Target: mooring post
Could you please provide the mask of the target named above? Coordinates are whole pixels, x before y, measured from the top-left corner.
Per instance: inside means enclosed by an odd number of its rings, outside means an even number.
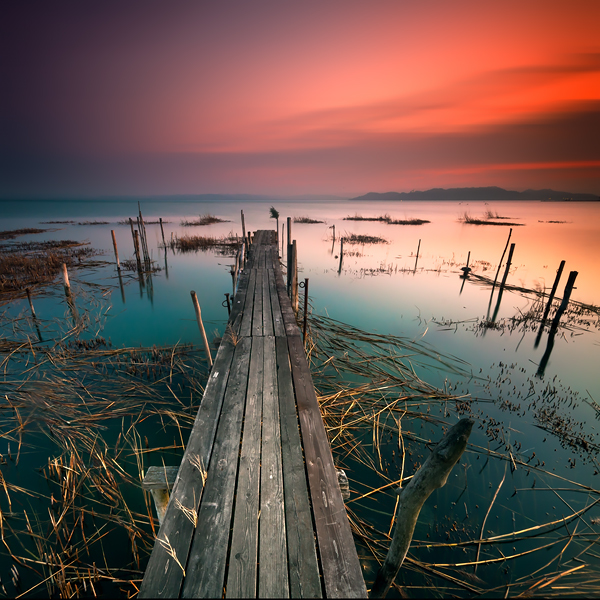
[[[164,234],[163,223],[162,218],[159,218],[160,227],[161,229],[161,233],[162,237],[163,245],[165,245],[165,238]]]
[[[466,418],[461,420],[450,429],[434,449],[423,465],[412,478],[405,488],[398,490],[399,496],[397,515],[392,540],[388,554],[383,564],[378,571],[370,596],[374,598],[381,598],[385,597],[403,562],[409,548],[420,511],[424,503],[434,490],[444,486],[453,467],[458,461],[466,448],[469,437],[474,423],[472,419]]]
[[[308,292],[309,278],[305,278],[304,283],[304,308],[303,331],[303,337],[305,344],[306,342],[307,317],[308,305]]]
[[[162,525],[166,511],[170,496],[170,492],[174,485],[178,473],[179,467],[169,466],[150,466],[145,475],[142,485],[142,489],[150,491],[153,497],[158,519],[160,525]]]
[[[534,348],[538,348],[539,344],[545,323],[548,317],[552,304],[565,264],[565,260],[562,260],[558,269],[545,311],[541,321],[539,330],[534,344]]]
[[[292,269],[292,263],[291,256],[292,252],[291,227],[291,217],[287,217],[287,244],[286,251],[287,273],[287,285],[286,285],[288,297],[292,298],[291,297],[291,291]]]
[[[117,243],[115,234],[114,230],[111,230],[112,239],[116,261],[117,269],[119,271],[121,270],[120,265],[120,263],[118,253]]]
[[[137,264],[138,272],[140,275],[143,269],[142,268],[140,253],[140,237],[137,228],[134,232],[134,244]]]
[[[226,306],[228,311],[228,315],[232,314],[231,313],[230,295],[229,293],[225,293],[226,301]]]
[[[338,274],[341,274],[343,258],[344,246],[344,239],[342,236],[340,239],[340,258],[339,263]]]
[[[208,362],[210,367],[212,368],[213,363],[211,355],[210,348],[206,334],[203,324],[201,316],[201,311],[197,296],[195,291],[190,291],[193,302],[196,314],[198,325],[203,339]]]
[[[242,232],[242,236],[244,240],[246,237],[246,232],[245,223],[244,212],[245,211],[241,210],[241,218]]]
[[[292,245],[292,278],[293,308],[296,315],[298,314],[298,309],[299,299],[298,288],[299,284],[298,277],[297,247],[296,240],[293,240]]]

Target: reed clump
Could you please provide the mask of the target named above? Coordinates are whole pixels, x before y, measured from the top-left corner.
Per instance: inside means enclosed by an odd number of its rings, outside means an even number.
[[[429,223],[431,222],[428,220],[416,218],[406,219],[393,219],[390,215],[386,213],[387,214],[375,217],[364,217],[358,214],[345,217],[344,220],[359,221],[381,222],[394,225],[421,225]]]
[[[306,224],[315,224],[324,223],[324,221],[311,218],[312,217],[305,216],[302,216],[298,217],[294,217],[293,221],[295,222],[293,223]]]
[[[384,238],[378,236],[350,233],[352,234],[344,234],[344,243],[351,245],[384,244],[388,244],[390,242]]]
[[[508,220],[504,221],[496,221],[491,219],[509,219],[504,217],[497,217],[492,214],[490,210],[485,214],[483,219],[478,219],[471,216],[468,212],[464,212],[462,216],[458,220],[466,224],[483,225],[506,226],[523,226],[523,223],[509,222]]]
[[[0,231],[0,240],[4,240],[13,239],[16,237],[23,235],[44,233],[49,230],[45,229],[33,228],[21,228],[23,229],[12,230],[8,230]]]
[[[180,222],[181,226],[204,226],[219,223],[228,222],[228,221],[212,215],[208,213],[204,215],[201,215],[198,219],[194,220],[189,220],[185,219]]]
[[[225,255],[234,255],[241,243],[237,236],[230,235],[217,237],[213,236],[189,236],[175,237],[170,241],[165,244],[165,246],[183,253],[190,252],[205,251],[215,249]]]

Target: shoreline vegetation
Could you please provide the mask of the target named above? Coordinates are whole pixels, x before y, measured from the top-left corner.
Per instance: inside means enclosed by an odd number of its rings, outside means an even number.
[[[466,224],[481,225],[506,226],[523,226],[523,223],[512,222],[508,221],[509,217],[500,216],[498,213],[493,213],[489,209],[484,215],[483,219],[478,219],[471,216],[466,210],[458,220]]]
[[[426,224],[431,222],[428,220],[415,218],[407,219],[392,219],[389,214],[382,215],[377,217],[364,217],[358,214],[353,215],[355,216],[350,216],[344,217],[344,220],[357,221],[365,221],[382,222],[393,225],[421,225]]]
[[[300,216],[302,217],[294,217],[293,221],[294,223],[307,224],[316,224],[323,223],[325,222],[320,220],[309,218],[311,217],[304,216]]]
[[[181,226],[204,226],[219,223],[229,222],[228,220],[222,219],[208,213],[200,216],[197,220],[189,220],[183,219],[180,223]]]

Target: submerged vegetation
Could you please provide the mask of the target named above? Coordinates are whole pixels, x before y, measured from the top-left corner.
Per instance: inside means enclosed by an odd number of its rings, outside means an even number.
[[[468,212],[464,212],[459,221],[466,224],[483,225],[508,226],[523,226],[523,223],[511,222],[508,221],[509,217],[502,217],[495,213],[495,214],[488,210],[485,214],[483,219],[478,219],[471,216]]]

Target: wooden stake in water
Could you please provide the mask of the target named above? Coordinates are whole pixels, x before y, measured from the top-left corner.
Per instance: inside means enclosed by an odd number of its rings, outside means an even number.
[[[497,303],[492,318],[492,322],[495,322],[497,316],[499,311],[501,299],[502,297],[506,282],[510,269],[515,246],[515,243],[511,244],[505,270],[501,284],[499,288]],[[492,289],[492,295],[493,293],[493,287]]]
[[[306,342],[307,317],[308,305],[308,292],[309,278],[305,278],[304,283],[304,308],[303,331],[303,337],[305,344]]]
[[[163,223],[162,218],[159,218],[160,227],[161,229],[161,233],[162,237],[163,245],[165,245],[165,238],[164,234]]]
[[[344,239],[342,236],[340,239],[340,258],[339,263],[338,274],[341,274],[343,258],[343,254],[344,250],[343,248],[344,244]]]
[[[422,239],[419,239],[418,246],[417,250],[415,263],[414,270],[413,272],[416,273],[417,266],[419,255],[421,240]]]
[[[245,240],[246,236],[246,232],[245,223],[244,212],[245,211],[241,210],[241,216],[242,232],[242,236]]]
[[[119,271],[121,270],[120,265],[120,263],[118,253],[117,243],[115,234],[114,230],[111,230],[112,239],[116,261],[117,269]]]
[[[195,291],[190,291],[195,310],[198,324],[203,340],[207,357],[208,362],[210,367],[212,367],[213,363],[211,355],[210,348],[206,334],[203,324],[201,316],[201,311],[197,296]]]
[[[63,262],[62,269],[63,279],[64,283],[65,291],[66,294],[71,295],[71,291],[69,278],[66,264],[64,263]]]
[[[541,321],[540,326],[535,342],[534,347],[537,348],[539,344],[545,323],[548,317],[557,288],[559,282],[565,265],[565,259],[560,264],[555,279],[548,301],[544,314]]]
[[[292,306],[296,315],[298,312],[298,276],[297,253],[297,247],[296,240],[293,240],[292,245],[292,278],[291,282],[292,294]]]
[[[288,297],[292,298],[291,297],[292,266],[291,255],[292,251],[291,246],[292,246],[291,233],[291,217],[287,217],[287,243],[286,252],[287,274],[287,285],[286,285]]]
[[[461,420],[451,428],[434,449],[423,465],[412,478],[405,488],[399,490],[399,498],[396,521],[391,544],[387,557],[378,572],[370,594],[370,598],[382,598],[386,595],[404,560],[410,545],[420,511],[424,503],[434,490],[444,486],[452,469],[464,452],[474,423],[472,419],[465,418]]]
[[[26,293],[30,307],[31,313],[32,313],[32,317],[35,319],[37,318],[36,315],[32,301],[31,297],[30,290],[29,288],[26,288]]]

